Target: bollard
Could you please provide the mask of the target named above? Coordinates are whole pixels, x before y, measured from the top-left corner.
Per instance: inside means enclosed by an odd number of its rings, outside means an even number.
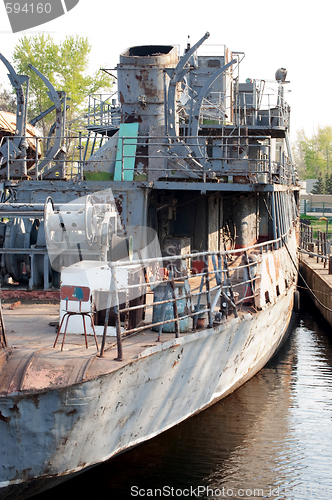
[[[308,251],[314,253],[314,243],[308,243]],[[313,258],[313,255],[309,255],[309,258]]]
[[[329,261],[328,274],[332,274],[332,256],[330,253],[329,257]]]

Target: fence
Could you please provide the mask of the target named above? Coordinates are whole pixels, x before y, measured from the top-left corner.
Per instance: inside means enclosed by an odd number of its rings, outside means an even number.
[[[310,225],[302,223],[300,225],[300,244],[301,248],[307,250],[311,250],[313,247],[313,229]]]
[[[302,213],[306,214],[310,213],[314,213],[321,214],[325,217],[325,214],[331,214],[332,212],[332,202],[323,201],[325,202],[314,201],[310,202],[312,201],[304,199],[301,202],[302,207],[301,208]]]
[[[331,249],[331,244],[328,238],[328,233],[317,230],[317,240],[315,241],[313,237],[313,231],[312,227],[306,224],[301,223],[300,228],[300,249],[301,253],[308,255],[313,258],[314,256],[317,260],[317,262],[322,262],[325,268],[328,263],[329,270],[329,274],[332,274],[332,265],[330,253]],[[315,253],[315,245],[317,250]]]

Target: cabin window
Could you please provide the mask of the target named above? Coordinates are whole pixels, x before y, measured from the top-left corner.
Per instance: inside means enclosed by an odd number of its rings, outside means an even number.
[[[208,67],[213,68],[221,67],[220,60],[216,59],[211,59],[209,60],[208,61]]]

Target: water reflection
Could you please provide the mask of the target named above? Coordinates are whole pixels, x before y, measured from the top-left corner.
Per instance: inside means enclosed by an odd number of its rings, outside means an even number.
[[[234,393],[205,411],[152,440],[53,489],[51,497],[69,499],[69,491],[75,490],[75,496],[86,498],[90,495],[121,499],[150,497],[161,498],[173,497],[202,498],[272,498],[292,500],[308,498],[329,499],[332,493],[331,463],[332,435],[332,346],[327,325],[316,317],[316,313],[305,303],[295,322],[289,339],[276,357],[255,377]],[[50,491],[33,498],[39,500],[50,499]]]

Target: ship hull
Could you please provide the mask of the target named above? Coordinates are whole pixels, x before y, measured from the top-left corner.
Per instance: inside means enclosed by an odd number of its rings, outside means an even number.
[[[23,490],[22,499],[55,484],[86,468],[99,463],[159,434],[223,398],[255,375],[277,351],[284,339],[291,319],[293,305],[294,287],[290,287],[272,304],[259,312],[232,319],[212,328],[206,329],[147,348],[139,357],[118,370],[68,387],[47,390],[28,394],[20,393],[0,398],[0,447],[2,451],[1,461],[2,477],[0,499],[12,498],[13,490]]]

